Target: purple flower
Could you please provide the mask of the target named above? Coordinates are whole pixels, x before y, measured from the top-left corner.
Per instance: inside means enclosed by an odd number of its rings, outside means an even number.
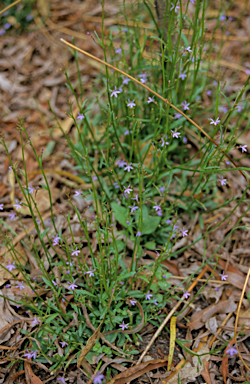
[[[156,212],[158,216],[162,216],[162,210],[160,210]]]
[[[92,375],[93,383],[94,384],[101,384],[104,379],[104,375],[100,374],[99,371],[94,375]]]
[[[150,104],[151,102],[155,102],[154,97],[150,98],[152,97],[148,97],[147,103]]]
[[[245,73],[248,75],[250,75],[250,69],[246,69]]]
[[[225,275],[224,272],[224,270],[222,274],[220,274],[221,278],[221,281],[226,281],[228,276],[229,275]]]
[[[183,106],[184,111],[187,110],[189,110],[189,107],[190,103],[187,103],[186,99],[184,102],[183,101],[181,105]]]
[[[183,237],[188,236],[188,230],[185,230],[183,226],[183,230],[180,230],[180,232],[181,232]]]
[[[190,295],[191,294],[187,291],[185,292],[184,290],[183,297],[184,299],[188,299],[188,298]]]
[[[129,300],[132,306],[133,306],[138,302],[134,299],[131,299]]]
[[[28,186],[28,192],[29,194],[33,194],[33,193],[35,189],[36,188],[31,187],[33,186],[31,184],[29,188]]]
[[[179,2],[175,5],[171,2],[171,6],[173,6],[169,9],[172,10],[174,9],[175,13],[178,13],[178,11],[180,8],[179,4],[178,6]]]
[[[22,356],[25,357],[29,360],[31,360],[31,359],[33,356],[33,351],[31,351],[27,350],[27,352]]]
[[[165,134],[161,139],[162,143],[161,146],[163,147],[165,145],[169,145],[169,142],[166,141],[167,137]]]
[[[3,210],[3,204],[0,204],[0,210]]]
[[[207,93],[208,96],[211,96],[212,95],[212,91],[210,90],[208,90]]]
[[[129,193],[133,190],[130,188],[130,184],[126,189],[125,187],[124,193],[127,194],[131,194]]]
[[[168,225],[171,224],[171,219],[167,219],[169,220],[166,220],[166,222]]]
[[[33,327],[38,324],[39,324],[38,318],[35,316],[31,324],[32,326]]]
[[[192,53],[191,46],[189,46],[186,48],[184,49],[190,53]]]
[[[115,98],[119,97],[116,95],[122,92],[119,90],[118,91],[116,85],[114,90],[109,89],[109,90],[111,93],[111,97],[114,96],[115,96]]]
[[[30,14],[26,16],[26,20],[29,21],[31,21],[33,19],[33,15],[31,14]]]
[[[53,279],[52,281],[53,285],[56,286],[57,286],[57,284]]]
[[[130,170],[134,169],[131,164],[133,164],[131,163],[127,165],[126,166],[124,169],[125,171],[126,169],[129,173],[130,171]]]
[[[131,212],[129,213],[132,213],[138,209],[140,207],[136,206],[135,207],[135,202],[133,206],[129,206],[130,209],[131,207]]]
[[[159,187],[159,191],[162,193],[164,193],[165,189],[165,186],[161,186],[163,187]]]
[[[25,288],[22,282],[17,281],[16,286],[18,288],[21,290]]]
[[[181,133],[176,131],[178,130],[176,128],[175,131],[171,130],[173,138],[178,138],[179,135],[181,135]]]
[[[68,343],[64,341],[58,343],[61,344],[62,348],[63,348],[68,345]]]
[[[36,359],[38,352],[38,350],[36,350],[32,352],[32,355],[33,359]]]
[[[73,290],[79,286],[75,284],[75,280],[72,282],[74,283],[68,282],[69,286],[66,288],[69,290]]]
[[[194,4],[194,2],[197,0],[190,0],[191,3]]]
[[[146,295],[145,293],[145,298],[146,300],[150,300],[153,296],[152,293],[151,295],[149,290]]]
[[[79,111],[78,114],[77,119],[81,120],[82,121],[85,117],[82,113],[81,115]]]
[[[126,85],[130,82],[130,79],[128,78],[123,78],[123,84]]]
[[[58,235],[58,234],[55,236],[53,236],[53,246],[58,245],[60,239],[61,239]]]
[[[215,125],[215,126],[219,124],[220,123],[220,119],[218,118],[217,117],[216,121],[210,118],[208,119],[211,121],[210,124]]]
[[[237,354],[238,354],[238,350],[234,347],[236,346],[229,346],[227,350],[226,349],[226,354],[227,354],[231,357],[232,357]]]
[[[65,381],[67,380],[69,379],[67,379],[63,376],[60,377],[56,380],[63,382],[61,383],[66,384]]]
[[[13,220],[15,218],[16,214],[14,211],[10,211],[12,212],[9,214],[10,219]]]
[[[78,249],[72,251],[71,256],[74,256],[75,254],[77,257],[80,252],[80,250],[76,250]]]
[[[157,305],[158,305],[157,299],[154,298],[154,304]]]
[[[129,322],[128,324],[124,324],[124,320],[123,323],[120,325],[118,326],[121,327],[123,331],[128,328]]]
[[[239,112],[241,112],[243,109],[243,107],[239,105],[236,107],[236,111]]]
[[[147,73],[142,73],[140,74],[139,75],[140,80],[142,83],[146,83],[147,81],[147,75],[148,77]]]
[[[188,75],[184,73],[180,73],[179,75],[179,79],[180,77],[183,81],[187,76]]]
[[[75,195],[73,196],[77,196],[76,197],[82,194],[82,192],[80,188],[78,191],[75,191]]]
[[[136,237],[140,237],[141,236],[141,232],[138,230],[137,234],[136,232]]]
[[[11,24],[7,22],[7,23],[4,24],[4,29],[6,30],[10,28],[11,26]]]
[[[135,106],[137,105],[134,103],[135,98],[134,100],[133,98],[133,101],[130,101],[130,99],[127,100],[129,101],[127,105],[127,106],[131,108],[131,109]]]
[[[220,21],[225,21],[226,20],[226,16],[224,14],[220,16]]]
[[[0,36],[3,36],[6,32],[2,27],[0,30]]]
[[[131,198],[131,200],[136,200],[139,205],[138,195],[136,195],[135,198]]]
[[[226,183],[227,179],[224,179],[222,176],[222,179],[219,179],[217,180],[221,182],[221,187],[222,185],[226,185]]]
[[[116,50],[115,48],[115,53],[119,54],[123,51],[122,50],[119,46]]]
[[[17,203],[12,206],[16,208],[16,210],[21,209],[21,204],[16,201],[16,202]]]
[[[94,276],[95,269],[91,270],[90,270],[85,273],[88,274],[90,278],[91,277]]]
[[[8,259],[9,263],[8,266],[7,264],[5,268],[9,270],[10,273],[13,269],[16,269],[15,265],[15,261],[14,260],[11,264],[10,262]]]
[[[174,118],[174,119],[178,119],[182,117],[182,114],[180,113],[175,113]]]
[[[242,145],[244,144],[241,145],[238,147],[242,149],[242,153],[245,152],[247,152],[247,148],[246,150],[247,146],[248,145]]]
[[[161,206],[159,205],[155,205],[154,207],[153,205],[153,210],[154,208],[156,212],[160,210],[161,210]]]
[[[183,139],[183,143],[186,144],[188,140],[187,139],[184,135]]]

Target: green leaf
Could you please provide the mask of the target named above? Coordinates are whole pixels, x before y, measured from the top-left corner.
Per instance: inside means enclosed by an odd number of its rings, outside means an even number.
[[[149,217],[144,220],[143,219],[142,228],[142,232],[141,230],[142,235],[149,234],[155,232],[160,222],[161,218],[162,217]]]
[[[126,220],[127,222],[128,210],[128,209],[114,202],[112,202],[111,205],[113,211],[116,219],[120,224],[126,227],[127,227]]]
[[[151,241],[149,241],[145,243],[144,247],[151,250],[155,250],[156,246],[155,242]]]

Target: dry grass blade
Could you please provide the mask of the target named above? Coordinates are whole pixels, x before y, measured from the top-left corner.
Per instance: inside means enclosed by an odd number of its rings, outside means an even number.
[[[203,129],[183,112],[166,99],[165,100],[162,96],[133,77],[129,75],[125,72],[100,59],[96,57],[68,42],[63,39],[60,39],[63,43],[72,48],[80,52],[98,62],[116,71],[129,78],[136,83],[146,89],[167,104],[184,117],[210,140],[215,146],[219,147],[219,146]],[[237,166],[233,160],[223,151],[222,152],[237,169]],[[242,171],[238,169],[238,170],[248,183],[250,184],[250,182]]]
[[[111,380],[106,384],[125,384],[139,377],[145,373],[150,371],[167,365],[167,359],[154,359],[156,360],[151,360],[132,367],[121,373],[117,375]]]
[[[9,9],[17,4],[23,0],[18,0],[16,1],[3,9],[4,10],[0,11],[0,15],[7,11]]]

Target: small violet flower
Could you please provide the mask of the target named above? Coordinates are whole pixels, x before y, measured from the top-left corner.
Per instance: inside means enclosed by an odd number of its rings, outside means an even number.
[[[90,270],[84,273],[88,274],[89,278],[90,277],[94,276],[95,269],[91,270]]]
[[[236,346],[229,346],[227,350],[226,349],[226,354],[227,354],[231,357],[232,357],[237,354],[238,354],[238,350],[234,347]]]
[[[81,115],[79,111],[77,118],[78,119],[82,121],[85,117],[82,113]]]
[[[131,109],[135,106],[137,105],[134,103],[135,98],[134,100],[133,98],[133,101],[130,101],[130,99],[127,100],[129,101],[127,105],[127,106],[131,108]]]
[[[183,106],[184,111],[187,110],[189,110],[189,107],[190,103],[187,103],[186,99],[184,102],[183,101],[181,105]]]
[[[73,290],[79,286],[75,284],[75,281],[72,282],[74,283],[68,282],[69,286],[66,288],[69,290]]]
[[[16,202],[17,203],[12,206],[16,208],[16,210],[21,209],[21,204],[16,201]]]
[[[152,293],[151,295],[149,290],[146,295],[145,293],[145,298],[146,300],[150,300],[153,296]]]
[[[62,348],[63,348],[68,345],[68,343],[64,341],[58,343],[61,344]]]
[[[53,236],[53,246],[58,245],[59,244],[59,240],[61,239],[58,235],[58,234],[55,236]]]
[[[11,264],[10,262],[8,259],[9,263],[8,266],[7,264],[5,268],[9,270],[10,273],[13,269],[16,269],[15,265],[15,261],[14,260]]]
[[[136,211],[139,207],[134,205],[136,204],[134,202],[133,206],[129,206],[130,209],[131,207],[131,212],[129,213],[134,213],[134,211]]]
[[[76,197],[82,194],[82,192],[80,188],[78,191],[75,191],[75,195],[74,196]]]
[[[111,97],[114,96],[115,96],[115,98],[119,97],[116,95],[122,92],[119,90],[118,91],[116,85],[114,90],[109,89],[109,90],[111,93]]]
[[[129,78],[124,78],[123,80],[123,84],[126,85],[131,81]]]
[[[124,324],[124,320],[123,323],[120,325],[118,326],[121,327],[123,331],[128,328],[129,322],[128,324]]]
[[[20,289],[21,290],[25,288],[22,282],[17,281],[16,287]]]
[[[39,324],[38,318],[35,316],[31,324],[32,326],[33,328],[34,326]]]
[[[10,211],[12,212],[9,214],[10,219],[13,220],[15,218],[16,214],[14,211]]]
[[[184,80],[187,76],[188,75],[184,73],[180,73],[179,76],[180,79]]]
[[[151,102],[155,102],[154,97],[150,98],[152,97],[148,97],[147,103],[150,104]]]
[[[247,152],[247,148],[246,150],[247,146],[248,145],[243,145],[243,144],[238,147],[242,149],[242,153]]]
[[[226,281],[228,276],[229,275],[224,274],[224,270],[222,274],[220,274],[221,277],[221,281]]]
[[[65,381],[69,379],[67,379],[63,376],[59,377],[58,379],[56,379],[64,384],[66,384],[66,382]]]
[[[180,230],[180,232],[181,232],[183,237],[188,236],[188,230],[185,230],[183,226],[183,230]]]
[[[178,138],[179,135],[181,135],[181,133],[176,131],[178,130],[176,128],[175,131],[171,130],[173,138]]]
[[[129,300],[132,306],[133,306],[138,302],[134,299],[130,299],[132,300]]]
[[[170,10],[173,10],[174,8],[175,13],[178,13],[179,8],[180,10],[179,1],[176,5],[176,7],[171,1],[171,6]]]
[[[191,294],[187,291],[185,292],[184,290],[183,297],[184,299],[188,299],[188,298],[190,295]]]
[[[140,237],[141,236],[141,232],[138,230],[137,234],[136,232],[136,237]]]
[[[130,188],[130,184],[126,189],[125,187],[124,193],[127,194],[131,194],[129,193],[133,190]]]
[[[71,256],[74,256],[75,254],[77,257],[80,252],[80,250],[76,250],[78,249],[72,251]]]
[[[104,375],[100,374],[99,371],[95,374],[97,375],[92,375],[93,383],[94,384],[101,384],[104,379]]]
[[[129,172],[130,172],[130,170],[134,169],[132,165],[130,165],[133,163],[129,163],[131,164],[126,165],[127,166],[123,169],[126,170]]]
[[[226,185],[226,183],[227,179],[224,179],[222,176],[222,179],[219,179],[217,180],[221,182],[221,186]]]
[[[220,119],[218,118],[215,120],[214,120],[210,118],[208,119],[211,121],[210,124],[215,125],[215,126],[219,124],[220,123]]]

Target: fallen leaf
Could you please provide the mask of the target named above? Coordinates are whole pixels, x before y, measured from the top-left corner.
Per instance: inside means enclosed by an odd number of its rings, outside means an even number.
[[[210,362],[206,361],[204,363],[204,371],[201,372],[201,374],[207,384],[212,384],[212,383],[209,371],[209,363]]]
[[[14,261],[17,263],[15,264],[25,265],[27,261],[27,256],[25,251],[23,247],[19,241],[14,247],[14,251],[15,257],[13,255],[13,251],[11,250],[6,249],[6,251],[2,258],[1,256],[0,259],[0,263],[5,266]],[[8,271],[4,269],[0,266],[0,285],[3,285],[8,280],[13,278],[13,277]],[[18,269],[17,268],[12,270],[12,274],[17,275],[20,273]]]
[[[83,360],[88,353],[93,347],[98,339],[99,339],[100,335],[100,331],[103,321],[102,321],[96,330],[93,334],[88,340],[86,346],[82,347],[84,348],[82,349],[77,362],[77,366],[79,369],[81,365]]]
[[[125,384],[141,376],[145,373],[150,371],[167,365],[167,358],[165,359],[157,359],[148,361],[132,367],[127,369],[126,371],[121,373],[117,375],[107,383],[105,384]]]
[[[188,324],[188,327],[192,330],[196,330],[204,326],[206,321],[217,313],[226,313],[233,312],[237,309],[237,305],[232,301],[231,300],[228,300],[224,301],[220,301],[219,303],[210,305],[203,310],[199,311],[197,311],[192,315],[191,320]]]
[[[24,362],[25,376],[27,383],[28,384],[43,384],[43,382],[36,376],[32,370],[31,365],[29,362],[25,361]]]

